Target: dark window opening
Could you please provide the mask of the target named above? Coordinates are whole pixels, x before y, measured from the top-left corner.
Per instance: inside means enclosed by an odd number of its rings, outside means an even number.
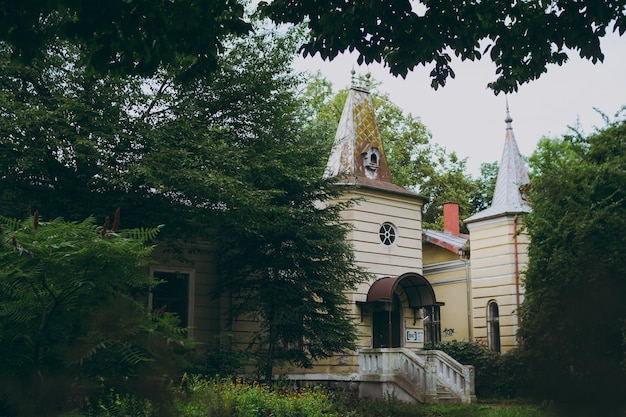
[[[373,312],[373,348],[401,347],[401,333],[402,315],[401,311],[402,307],[399,297],[394,293],[392,305],[387,303],[376,305]]]
[[[440,310],[440,306],[428,306],[423,308],[424,310],[424,316],[423,320],[424,326],[424,330],[425,344],[431,344],[436,343],[441,341],[441,333]]]
[[[499,352],[501,351],[500,335],[499,316],[499,308],[497,302],[491,300],[488,305],[487,325],[488,329],[488,341],[489,347],[492,351]]]
[[[153,274],[154,278],[163,281],[152,290],[152,302],[151,307],[154,312],[160,313],[169,312],[177,314],[180,320],[181,327],[187,327],[189,323],[188,318],[189,298],[188,300],[189,282],[189,273],[156,271]]]

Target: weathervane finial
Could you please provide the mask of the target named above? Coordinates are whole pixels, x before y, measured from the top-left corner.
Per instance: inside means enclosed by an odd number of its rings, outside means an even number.
[[[511,124],[513,120],[510,115],[508,100],[508,96],[505,95],[506,107],[506,115],[505,122],[507,125],[507,129],[512,129]]]
[[[360,75],[357,76],[355,71],[356,70],[352,69],[351,74],[351,88],[365,92],[369,93],[370,89],[371,81],[371,73],[367,72],[364,76]]]

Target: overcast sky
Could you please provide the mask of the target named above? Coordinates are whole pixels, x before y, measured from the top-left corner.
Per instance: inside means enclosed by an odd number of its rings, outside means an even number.
[[[381,91],[389,94],[392,100],[406,112],[419,117],[432,133],[433,140],[463,158],[468,157],[468,169],[473,176],[478,175],[480,163],[499,161],[502,150],[505,131],[506,104],[503,93],[496,96],[486,88],[487,83],[495,79],[495,67],[487,58],[477,62],[452,61],[457,78],[448,80],[446,86],[436,91],[430,87],[429,68],[421,67],[411,73],[405,79],[392,77],[382,65],[356,66],[356,56],[343,55],[330,62],[321,60],[317,57],[298,60],[295,65],[296,70],[319,71],[333,83],[336,91],[350,84],[350,71],[354,68],[357,74],[371,73],[376,80],[382,81]],[[604,63],[594,65],[590,62],[576,57],[571,52],[569,62],[562,66],[550,66],[548,70],[540,79],[521,86],[518,92],[507,96],[515,135],[521,154],[528,156],[533,152],[539,139],[545,136],[560,136],[577,123],[588,133],[593,132],[594,128],[604,126],[603,120],[594,107],[611,117],[626,103],[626,36],[609,35],[602,41],[602,48],[605,55]]]

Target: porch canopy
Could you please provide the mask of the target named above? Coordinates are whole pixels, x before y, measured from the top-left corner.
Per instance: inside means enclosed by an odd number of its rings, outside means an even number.
[[[443,305],[443,303],[437,302],[433,288],[427,280],[421,275],[413,272],[409,272],[397,277],[386,277],[376,280],[371,286],[367,295],[366,303],[375,303],[391,305],[393,302],[393,297],[396,290],[400,288],[404,291],[407,296],[409,307],[414,309],[428,306]]]

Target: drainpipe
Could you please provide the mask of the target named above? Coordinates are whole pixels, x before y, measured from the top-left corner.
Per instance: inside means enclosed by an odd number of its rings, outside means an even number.
[[[466,290],[467,312],[468,341],[471,342],[473,339],[472,331],[471,314],[471,289],[469,275],[469,258],[468,253],[463,249],[459,249],[458,253],[459,253],[460,260],[464,262],[465,266],[465,274]]]
[[[471,320],[471,290],[469,276],[469,259],[464,259],[465,266],[466,284],[467,308],[468,333],[468,340],[470,343],[473,339],[473,332]]]
[[[514,255],[515,275],[516,297],[516,311],[518,322],[518,329],[521,325],[520,302],[520,288],[519,265],[518,242],[518,224],[519,216],[516,214],[514,218]],[[519,339],[518,344],[519,346]]]

